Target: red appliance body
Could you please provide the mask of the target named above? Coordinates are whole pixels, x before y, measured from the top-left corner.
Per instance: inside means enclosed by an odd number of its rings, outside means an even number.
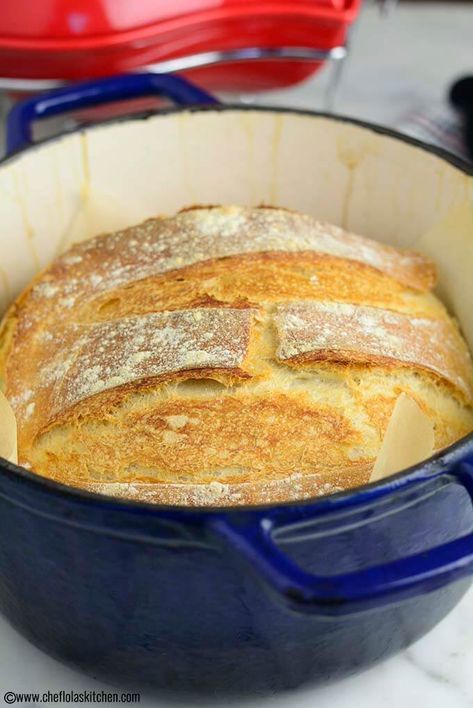
[[[219,54],[244,48],[256,48],[270,50],[281,48],[301,48],[328,51],[345,43],[349,27],[358,14],[361,0],[180,0],[142,0],[135,2],[120,0],[3,0],[0,4],[0,76],[4,78],[71,81],[128,72],[169,60],[212,52]],[[192,69],[192,79],[212,89],[238,91],[253,91],[290,86],[306,78],[320,66],[320,61],[303,61],[291,59],[267,59],[256,61],[223,61],[203,67]]]

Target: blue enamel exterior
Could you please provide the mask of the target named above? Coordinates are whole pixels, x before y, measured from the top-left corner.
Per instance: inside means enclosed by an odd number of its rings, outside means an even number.
[[[16,104],[7,116],[6,137],[7,154],[11,154],[32,145],[32,125],[35,121],[63,114],[68,112],[101,105],[108,103],[149,96],[157,96],[171,99],[175,104],[183,106],[217,104],[216,99],[205,91],[192,84],[182,77],[170,75],[149,73],[136,73],[116,76],[88,82],[72,85],[30,98]]]
[[[473,446],[471,436],[431,461],[379,483],[314,501],[235,510],[193,510],[166,508],[115,500],[66,488],[0,460],[0,609],[16,628],[49,653],[94,675],[102,675],[113,682],[155,686],[163,691],[211,693],[267,693],[311,682],[330,680],[357,671],[398,651],[424,634],[448,613],[470,585],[473,560]],[[27,101],[28,108],[15,108],[9,123],[10,149],[16,149],[30,139],[31,119],[49,113]],[[125,80],[127,95],[141,95],[148,82],[141,76],[105,81],[107,97],[124,98],[116,86]],[[59,112],[57,96],[68,109],[79,106],[82,88],[75,86],[72,99],[65,89],[41,100]],[[86,84],[86,106],[103,102],[97,98],[92,84]],[[136,78],[140,86],[130,88]]]
[[[175,693],[264,693],[291,688],[307,682],[332,680],[359,670],[397,652],[427,632],[452,609],[470,585],[472,513],[470,496],[458,479],[440,471],[454,468],[465,451],[437,460],[436,469],[420,470],[391,481],[388,494],[377,495],[366,489],[317,502],[229,512],[155,508],[72,491],[4,463],[0,470],[0,611],[29,639],[55,657],[117,684],[149,685]],[[379,585],[386,581],[385,569],[409,556],[419,557],[436,569],[444,560],[435,549],[461,538],[468,539],[461,573],[454,572],[449,558],[437,584],[418,585],[414,596],[397,595],[371,601],[367,591],[360,601],[360,583],[368,567]],[[239,548],[238,540],[248,541],[248,530],[265,521],[278,524],[277,549],[270,567],[287,581],[284,588],[263,572],[257,543],[251,557]],[[291,591],[297,579],[287,569],[287,560],[323,581],[326,592],[308,612],[306,599]],[[222,537],[220,525],[240,531],[237,540]]]

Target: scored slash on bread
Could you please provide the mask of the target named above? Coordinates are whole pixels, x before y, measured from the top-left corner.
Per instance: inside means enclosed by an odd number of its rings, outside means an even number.
[[[131,494],[166,503],[213,503],[232,504],[301,498],[367,482],[398,394],[406,392],[434,421],[437,450],[472,429],[473,370],[467,346],[443,307],[429,291],[434,282],[434,268],[422,255],[393,249],[291,211],[266,208],[197,208],[78,244],[41,274],[17,301],[4,322],[0,358],[8,396],[18,420],[20,461],[45,476],[90,489],[115,490],[123,483]],[[333,283],[340,283],[339,300]]]
[[[39,387],[49,389],[41,416],[46,423],[72,408],[78,403],[111,389],[125,388],[131,384],[169,382],[191,371],[195,377],[202,371],[228,383],[258,376],[258,367],[248,365],[250,340],[254,333],[258,311],[254,309],[214,308],[159,313],[117,320],[75,329],[76,337],[70,349],[60,350],[38,378]],[[269,352],[274,359],[293,366],[306,366],[321,361],[348,364],[394,366],[409,365],[415,369],[424,369],[448,381],[468,398],[472,398],[471,360],[462,340],[452,322],[415,318],[386,310],[336,303],[297,302],[278,307],[274,319],[278,333],[275,351]],[[60,373],[51,387],[51,371]]]
[[[404,364],[428,370],[447,380],[464,394],[467,400],[473,398],[473,386],[471,357],[456,327],[449,321],[414,317],[378,308],[351,305],[346,303],[300,302],[279,306],[276,317],[279,339],[277,355],[281,360],[290,360],[295,364],[307,364],[322,360],[350,364],[358,363],[368,365],[379,364],[383,366]]]
[[[72,407],[78,402],[107,390],[124,386],[141,380],[154,378],[168,380],[178,373],[194,370],[219,370],[229,378],[246,378],[250,375],[242,368],[248,351],[254,311],[247,309],[200,309],[152,314],[141,317],[128,318],[86,327],[68,354],[66,361],[60,355],[58,364],[61,368],[62,376],[54,390],[50,409],[53,416]]]

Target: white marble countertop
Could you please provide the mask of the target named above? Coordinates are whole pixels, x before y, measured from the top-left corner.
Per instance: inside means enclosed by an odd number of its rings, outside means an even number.
[[[396,125],[409,110],[441,102],[449,85],[457,76],[473,71],[473,56],[471,39],[473,32],[473,5],[447,2],[442,4],[404,3],[389,21],[381,21],[375,7],[366,7],[353,39],[352,51],[344,76],[336,108],[338,112],[385,124]],[[263,700],[245,701],[247,708],[259,706],[302,708],[313,706],[320,708],[385,708],[424,706],[431,708],[465,708],[473,705],[473,589],[452,613],[431,633],[402,654],[364,673],[336,684],[316,689],[305,689]],[[0,618],[0,706],[5,691],[22,692],[116,690],[98,681],[81,675],[51,659],[29,644]],[[259,103],[321,108],[324,87],[329,78],[329,70],[324,70],[319,77],[291,91],[268,94],[257,99]],[[140,706],[158,708],[168,704],[142,694]]]

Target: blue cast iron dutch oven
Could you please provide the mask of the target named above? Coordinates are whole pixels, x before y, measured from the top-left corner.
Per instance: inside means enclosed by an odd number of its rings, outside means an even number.
[[[232,509],[161,507],[110,498],[65,487],[0,459],[0,609],[14,627],[46,652],[93,675],[126,684],[151,685],[170,692],[219,693],[274,692],[307,683],[337,679],[391,656],[429,631],[455,606],[470,585],[473,568],[473,439],[470,435],[429,461],[377,483],[326,497],[270,506]],[[143,148],[143,133],[152,129],[155,136],[166,135],[152,180],[168,170],[159,188],[162,195],[174,181],[173,194],[185,180],[172,177],[172,160],[163,161],[175,134],[189,123],[190,149],[210,160],[216,140],[220,151],[232,150],[253,120],[249,142],[254,153],[261,120],[271,122],[280,138],[293,130],[293,161],[307,171],[314,168],[307,151],[320,155],[321,166],[330,141],[350,147],[351,161],[360,143],[370,160],[386,147],[384,162],[391,171],[404,154],[413,156],[413,173],[422,159],[469,180],[468,167],[437,151],[373,126],[314,113],[217,105],[214,99],[177,76],[131,75],[66,88],[24,102],[13,109],[8,119],[8,156],[1,166],[5,180],[13,169],[27,182],[32,163],[41,161],[44,180],[30,181],[41,192],[53,149],[57,173],[67,176],[72,153],[61,155],[77,133],[31,146],[31,121],[76,109],[137,96],[160,94],[193,109],[173,109],[149,116],[127,118],[86,129],[92,151],[98,138],[111,163],[127,147],[132,131],[138,141],[124,157],[130,193],[130,219],[137,221],[131,195],[137,174],[134,155],[153,153],[153,142]],[[229,189],[230,160],[222,156],[223,176],[213,183],[214,198],[207,201],[198,186],[213,173],[196,178],[192,194],[199,202],[261,200],[257,183],[252,195],[242,195],[241,170]],[[47,202],[49,192],[44,186],[42,220],[34,216],[41,205],[32,205],[30,219],[47,248],[47,231],[60,216]],[[292,179],[288,186],[266,196],[284,204],[309,209],[299,202],[303,189]],[[297,150],[297,136],[321,125],[327,140]],[[327,209],[328,199],[316,195],[332,186],[326,177],[313,191],[314,211]],[[185,204],[188,195],[163,198],[167,211]],[[22,246],[10,229],[7,236],[12,259]],[[15,209],[15,199],[5,196],[3,207],[8,217]],[[10,269],[6,247],[2,266]],[[33,272],[19,274],[22,285]],[[291,172],[288,158],[283,173]],[[176,146],[187,136],[178,134]],[[216,133],[225,124],[223,138]]]

